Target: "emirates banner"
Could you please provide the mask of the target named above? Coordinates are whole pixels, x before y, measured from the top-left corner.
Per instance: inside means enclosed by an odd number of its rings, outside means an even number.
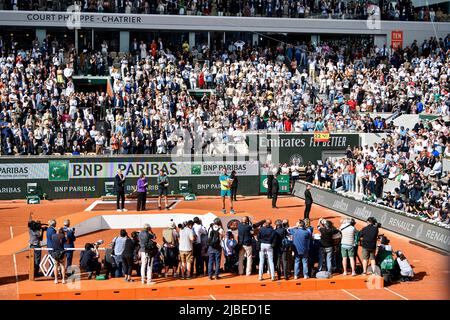
[[[311,133],[271,133],[247,134],[246,141],[250,153],[256,153],[260,156],[271,155],[271,162],[275,164],[282,163],[302,165],[306,165],[310,161],[316,164],[318,160],[323,160],[331,153],[338,155],[345,156],[345,152],[348,146],[360,146],[360,134],[347,133],[309,132]]]

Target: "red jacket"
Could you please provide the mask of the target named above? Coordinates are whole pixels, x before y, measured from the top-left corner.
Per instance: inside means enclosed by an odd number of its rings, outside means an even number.
[[[289,120],[285,120],[284,123],[284,127],[286,132],[291,132],[292,130],[292,124],[291,120],[287,119]]]

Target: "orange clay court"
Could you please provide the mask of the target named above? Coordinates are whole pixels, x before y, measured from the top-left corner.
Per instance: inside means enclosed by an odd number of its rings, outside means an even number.
[[[388,287],[380,286],[376,289],[369,289],[368,277],[360,275],[354,277],[335,275],[330,279],[309,279],[270,281],[257,281],[257,274],[249,277],[224,274],[222,280],[210,281],[206,277],[190,280],[175,280],[171,278],[154,278],[155,284],[151,286],[142,285],[137,277],[133,283],[124,282],[123,279],[110,279],[105,281],[87,280],[83,277],[78,288],[71,289],[66,285],[60,284],[56,285],[49,279],[28,280],[29,267],[28,250],[12,255],[27,246],[28,236],[27,224],[30,212],[33,212],[33,218],[45,222],[54,217],[60,226],[64,218],[70,218],[73,225],[97,215],[112,214],[125,215],[139,213],[132,210],[135,204],[128,204],[129,212],[117,213],[114,209],[114,205],[94,204],[97,199],[43,201],[37,205],[26,205],[25,200],[7,201],[0,201],[0,299],[190,299],[202,299],[225,300],[229,299],[256,300],[266,299],[337,300],[449,300],[449,267],[447,255],[417,244],[404,237],[385,230],[380,230],[390,239],[393,250],[402,250],[414,268],[417,281],[395,284]],[[279,219],[288,218],[292,226],[303,215],[304,201],[293,196],[281,196],[278,202],[279,209],[272,209],[269,200],[262,196],[239,197],[235,206],[237,218],[248,214],[254,222],[264,218]],[[172,210],[161,212],[169,215],[179,213],[201,215],[211,212],[222,218],[220,197],[198,197],[196,201],[171,201]],[[119,230],[102,230],[78,237],[75,247],[82,247],[85,243],[103,239],[107,246]],[[320,217],[331,219],[337,226],[343,215],[317,205],[312,205],[311,222],[315,228]],[[149,199],[146,214],[161,213],[156,210],[156,205]],[[161,238],[161,229],[154,229],[159,239]],[[359,220],[356,228],[360,228],[365,224]],[[92,211],[84,211],[91,206]],[[74,264],[78,261],[75,254]]]

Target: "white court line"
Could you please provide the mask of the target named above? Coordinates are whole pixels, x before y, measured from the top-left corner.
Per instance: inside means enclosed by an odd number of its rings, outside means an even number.
[[[213,300],[217,300],[216,299],[211,293],[210,296]]]
[[[171,206],[170,207],[171,210],[173,210],[177,205],[178,204],[182,201],[180,200],[175,200],[174,204]]]
[[[98,204],[100,200],[97,200],[93,202],[89,207],[84,210],[85,211],[92,211],[93,208]]]
[[[19,297],[19,287],[18,283],[19,281],[18,276],[17,265],[16,256],[17,255],[13,254],[13,258],[14,268],[15,273],[16,285],[17,297]],[[10,231],[11,239],[15,238],[14,237],[13,231],[13,227],[11,225],[10,227]]]
[[[83,211],[92,211],[97,205],[102,204],[111,204],[111,203],[115,204],[117,202],[113,201],[110,201],[96,200],[87,208]],[[172,206],[171,205],[170,209],[176,208],[174,207],[182,200],[174,200],[174,202]],[[158,203],[158,201],[156,200],[147,200],[146,203]],[[128,204],[135,203],[135,202],[128,200],[127,200],[123,203]]]
[[[409,300],[409,299],[391,290],[385,287],[384,289],[400,297],[405,300]]]
[[[341,289],[342,291],[348,294],[354,298],[358,300],[362,300],[361,299],[351,293],[344,289]]]
[[[96,200],[87,208],[83,211],[92,211],[97,205],[102,204],[114,204],[117,202],[115,201],[110,201]],[[123,203],[128,204],[129,204],[133,203],[133,201],[127,200]],[[158,201],[152,200],[148,200],[147,203],[155,203]]]

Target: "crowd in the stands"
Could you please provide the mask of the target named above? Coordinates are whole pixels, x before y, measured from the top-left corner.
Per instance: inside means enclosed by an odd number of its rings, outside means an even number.
[[[65,0],[61,1],[47,0],[34,0],[30,1],[14,0],[3,0],[0,4],[7,10],[24,10],[59,11],[74,10],[70,6],[76,5],[83,12],[115,13],[132,14],[156,14],[218,16],[271,17],[355,19],[366,19],[374,14],[384,20],[415,21],[449,21],[449,16],[447,8],[438,4],[423,6],[415,8],[411,0],[389,1],[345,0],[132,0]]]
[[[450,225],[450,218],[449,214],[450,202],[449,183],[450,173],[443,170],[443,158],[450,158],[449,117],[445,121],[442,116],[434,121],[424,122],[420,120],[411,130],[400,127],[388,136],[372,146],[365,145],[360,148],[348,148],[346,157],[334,159],[330,158],[322,165],[308,164],[305,169],[306,181],[373,203],[387,206],[393,209],[400,210],[409,215],[442,225]]]
[[[167,153],[176,148],[190,148],[193,140],[197,152],[212,142],[225,142],[241,141],[246,131],[292,132],[331,131],[371,132],[392,131],[394,126],[375,113],[423,113],[447,116],[449,112],[449,96],[448,85],[450,36],[443,39],[432,38],[420,44],[416,42],[404,49],[394,50],[386,46],[379,48],[363,40],[344,41],[340,40],[318,43],[281,44],[273,48],[254,47],[241,41],[230,43],[225,50],[211,50],[205,44],[191,48],[186,41],[181,47],[171,47],[158,38],[148,44],[133,39],[130,54],[116,55],[109,52],[106,40],[99,51],[85,49],[77,55],[72,45],[65,46],[49,36],[44,41],[34,40],[29,48],[6,44],[0,39],[0,121],[2,154],[12,155],[110,153],[134,154],[139,153]],[[85,92],[75,89],[74,75],[111,75],[110,91]],[[189,90],[213,88],[211,95],[205,92],[201,98],[192,97]]]

